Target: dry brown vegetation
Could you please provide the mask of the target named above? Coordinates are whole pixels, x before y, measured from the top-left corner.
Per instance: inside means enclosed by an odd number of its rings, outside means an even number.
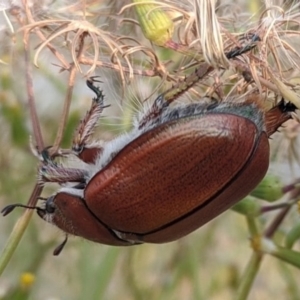
[[[96,134],[99,138],[108,139],[130,128],[132,117],[144,105],[149,105],[156,96],[182,81],[197,68],[204,69],[213,66],[187,93],[175,100],[182,102],[198,101],[205,96],[213,97],[219,101],[235,98],[238,102],[252,95],[260,95],[262,106],[271,107],[282,98],[300,107],[299,85],[300,81],[300,6],[298,1],[212,1],[208,0],[160,1],[129,1],[45,1],[5,1],[0,4],[0,82],[1,86],[0,95],[0,202],[2,206],[17,202],[34,204],[41,191],[41,186],[35,186],[38,161],[31,153],[29,138],[38,151],[51,144],[53,154],[60,148],[70,147],[73,131],[90,104],[91,94],[84,83],[87,76],[100,75],[107,101],[111,106],[102,118]],[[59,257],[52,257],[51,252],[63,237],[61,233],[35,216],[30,220],[32,212],[16,211],[1,220],[0,244],[3,250],[1,265],[2,270],[13,255],[0,282],[0,299],[246,299],[250,288],[250,299],[300,299],[300,292],[297,280],[300,265],[298,235],[299,219],[296,204],[288,210],[269,213],[261,216],[245,216],[229,211],[191,235],[174,243],[163,245],[146,245],[129,248],[116,248],[90,243],[77,238],[71,239]],[[299,123],[296,115],[273,137],[272,144],[270,173],[280,177],[278,185],[290,193],[284,194],[279,203],[296,201],[299,196]],[[236,49],[249,50],[235,59],[229,59],[227,54]],[[263,254],[280,245],[293,252]],[[50,195],[57,188],[51,185],[42,191],[44,196]],[[252,200],[261,208],[272,204],[258,200]],[[29,224],[23,239],[13,252],[29,220]],[[167,95],[173,100],[176,90]],[[31,284],[31,275],[35,276],[35,284]],[[280,219],[280,212],[285,218],[283,223]]]

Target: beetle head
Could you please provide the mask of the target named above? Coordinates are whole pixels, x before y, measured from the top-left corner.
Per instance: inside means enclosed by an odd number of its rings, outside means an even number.
[[[56,194],[48,198],[45,203],[44,208],[37,208],[38,215],[44,220],[58,227],[66,233],[81,237],[98,243],[110,245],[121,246],[132,245],[132,242],[120,239],[120,234],[109,228],[104,224],[90,211],[82,197],[80,190],[72,188],[63,189]]]

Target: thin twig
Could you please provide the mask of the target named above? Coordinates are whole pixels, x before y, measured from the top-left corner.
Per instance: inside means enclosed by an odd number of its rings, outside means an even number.
[[[61,121],[59,126],[54,144],[52,148],[51,153],[52,155],[56,153],[60,147],[60,146],[67,121],[67,120],[69,113],[70,106],[72,98],[73,91],[77,70],[76,65],[72,64],[69,75],[68,86],[66,97],[64,102],[64,106],[61,118]],[[81,36],[81,40],[79,44],[79,48],[78,50],[77,57],[78,61],[80,59],[84,49],[84,39],[86,35],[84,32]]]
[[[47,45],[46,45],[48,48],[54,55],[62,64],[62,68],[66,70],[70,69],[70,65],[66,60],[63,55],[56,50],[51,44],[52,43],[47,43]],[[35,21],[30,10],[29,10],[26,5],[26,13],[28,24],[34,24],[35,22]],[[36,35],[44,42],[47,39],[38,27],[36,27],[35,30]]]
[[[283,221],[288,213],[292,206],[288,206],[284,208],[276,215],[276,216],[273,221],[267,229],[265,230],[264,235],[267,238],[272,238],[272,237]],[[295,199],[298,197],[299,197],[300,190],[298,189],[294,189],[291,193],[289,197],[291,199]]]
[[[24,51],[25,65],[26,71],[25,69],[26,75],[25,73],[26,79],[26,84],[28,99],[28,104],[31,118],[32,126],[34,134],[34,138],[39,152],[43,150],[44,148],[44,144],[41,132],[40,124],[38,118],[35,103],[33,88],[33,83],[31,73],[32,75],[32,70],[30,62],[29,36],[28,32],[26,31],[25,30],[23,39],[24,43]],[[29,10],[27,5],[25,5],[26,11],[28,11]]]

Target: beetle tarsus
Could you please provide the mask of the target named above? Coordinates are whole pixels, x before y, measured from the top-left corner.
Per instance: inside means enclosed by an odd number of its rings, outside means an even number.
[[[101,82],[102,84],[102,81],[98,81],[94,79],[98,77],[96,76],[94,76],[87,79],[86,83],[89,88],[96,94],[96,98],[93,98],[93,102],[94,101],[101,104],[99,105],[102,106],[103,106],[103,102],[104,98],[103,90],[102,90],[97,86],[93,84],[96,82]]]
[[[250,36],[251,38],[250,43],[247,44],[243,47],[237,47],[234,49],[226,53],[225,54],[228,59],[231,59],[241,55],[251,50],[256,47],[257,43],[257,42],[261,41],[260,37],[256,34],[254,34]],[[247,36],[243,39],[249,40],[249,36]]]
[[[278,107],[283,113],[286,112],[293,112],[298,108],[291,102],[287,102],[282,98],[280,102],[279,102],[277,106],[278,106]]]
[[[290,102],[285,102],[283,98],[278,104],[265,113],[265,123],[267,135],[270,137],[273,133],[275,133],[282,124],[288,120],[292,118],[292,114],[297,108],[294,104]]]

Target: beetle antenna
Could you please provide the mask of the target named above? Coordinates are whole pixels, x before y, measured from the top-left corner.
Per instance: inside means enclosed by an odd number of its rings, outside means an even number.
[[[7,206],[3,208],[1,212],[3,216],[5,216],[12,212],[16,207],[20,207],[28,209],[35,209],[37,210],[41,208],[35,206],[31,206],[20,204],[10,204],[12,205],[7,205]]]
[[[54,249],[53,254],[54,256],[58,256],[61,252],[66,244],[68,240],[68,236],[66,233],[64,241],[60,244]]]

